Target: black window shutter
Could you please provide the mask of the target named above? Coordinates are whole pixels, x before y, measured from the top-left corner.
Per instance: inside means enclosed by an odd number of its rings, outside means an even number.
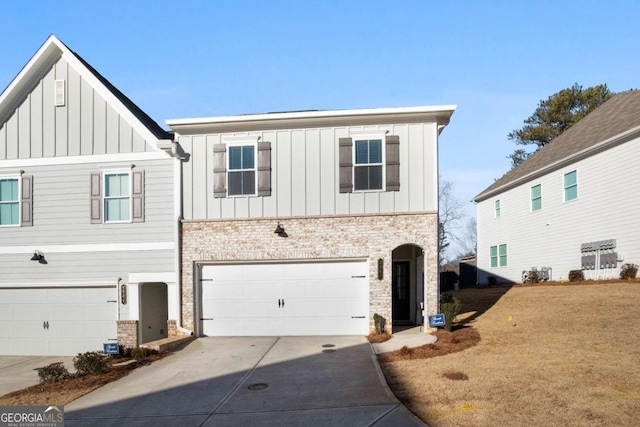
[[[227,196],[226,179],[226,144],[216,144],[214,147],[214,186],[214,198],[223,198]]]
[[[386,191],[399,191],[400,187],[399,176],[399,136],[393,135],[386,137],[385,151],[386,157],[385,161],[386,163]]]
[[[339,138],[339,179],[340,193],[351,193],[353,190],[353,160],[352,147],[353,145],[352,138]]]
[[[33,177],[30,175],[23,175],[21,178],[21,226],[25,227],[28,226],[33,226]]]
[[[258,187],[257,196],[271,196],[271,143],[266,141],[258,143]]]

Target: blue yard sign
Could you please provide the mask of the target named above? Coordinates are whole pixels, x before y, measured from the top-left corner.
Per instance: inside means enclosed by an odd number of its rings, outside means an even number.
[[[103,345],[103,349],[104,353],[109,354],[119,354],[119,345],[116,343],[104,343]]]
[[[432,315],[428,317],[430,327],[438,327],[445,326],[445,315],[441,313],[441,314]]]

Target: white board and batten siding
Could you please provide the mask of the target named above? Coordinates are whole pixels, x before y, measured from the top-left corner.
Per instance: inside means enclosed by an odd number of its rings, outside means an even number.
[[[61,57],[40,80],[13,113],[10,117],[5,118],[0,128],[0,159],[4,160],[89,155],[143,152],[152,150],[147,141],[85,80]],[[58,79],[66,80],[66,102],[64,106],[54,106],[54,83]]]
[[[640,150],[640,140],[635,139],[557,170],[478,203],[478,281],[486,284],[486,277],[492,275],[516,282],[521,282],[522,271],[537,267],[552,267],[552,280],[568,280],[569,270],[581,270],[581,244],[612,239],[616,240],[616,252],[627,262],[640,264],[640,229],[637,225],[637,220],[640,216],[640,204],[632,194],[640,179],[640,171],[636,165]],[[508,267],[490,268],[490,247],[507,243],[508,253]],[[577,170],[578,199],[564,202],[564,174]],[[542,209],[531,213],[531,186],[542,184]],[[600,278],[618,278],[619,268],[600,272]],[[496,199],[500,199],[501,211],[500,218],[495,218],[494,205]],[[584,270],[585,278],[595,278],[594,272]]]
[[[437,123],[414,123],[377,126],[337,127],[299,129],[269,130],[239,134],[231,133],[192,135],[181,135],[178,140],[186,152],[191,153],[190,161],[183,164],[184,218],[190,220],[335,215],[344,214],[364,214],[429,211],[437,211]],[[400,191],[339,193],[339,139],[350,135],[354,131],[387,131],[387,135],[398,135],[400,143]],[[224,143],[227,138],[242,138],[271,142],[271,196],[215,198],[213,189],[214,179],[214,145]]]
[[[206,265],[202,267],[199,291],[200,295],[201,330],[203,335],[214,336],[280,336],[303,335],[367,335],[369,328],[369,298],[368,261],[315,262],[288,262]]]

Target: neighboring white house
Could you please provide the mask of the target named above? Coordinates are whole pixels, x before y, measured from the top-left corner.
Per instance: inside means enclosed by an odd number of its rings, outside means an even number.
[[[180,160],[173,156],[176,146],[171,135],[161,128],[90,66],[55,37],[51,35],[0,96],[0,355],[71,355],[90,350],[101,350],[104,343],[119,341],[122,345],[132,346],[176,333],[179,327],[178,238]]]
[[[520,165],[507,173],[477,196],[478,245],[477,249],[478,283],[487,283],[490,275],[500,282],[522,282],[523,271],[548,269],[551,280],[567,280],[569,271],[582,269],[586,279],[616,278],[623,263],[640,263],[640,203],[636,200],[640,185],[640,169],[637,164],[640,156],[640,91],[630,91],[617,94]]]
[[[425,315],[438,312],[438,137],[456,106],[430,107],[296,112],[173,120],[166,121],[191,159],[183,165],[182,280],[183,316],[185,327],[195,329],[197,335],[306,335],[367,334],[373,326],[373,317],[376,313],[386,320],[388,329],[401,324],[422,325]]]

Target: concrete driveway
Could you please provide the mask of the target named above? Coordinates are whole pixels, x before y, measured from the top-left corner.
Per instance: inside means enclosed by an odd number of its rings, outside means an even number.
[[[58,357],[48,356],[0,356],[0,397],[13,391],[20,390],[33,385],[38,384],[39,380],[36,370],[37,368],[44,367],[57,362],[63,362],[65,367],[71,372],[74,372],[73,363],[73,356],[62,356]]]
[[[399,403],[387,387],[369,343],[363,337],[351,336],[328,337],[233,337],[201,338],[162,360],[136,370],[126,377],[105,386],[65,406],[65,421],[67,426],[97,425],[102,426],[236,426],[240,425],[281,426],[305,425],[322,426],[415,426],[424,424]]]

